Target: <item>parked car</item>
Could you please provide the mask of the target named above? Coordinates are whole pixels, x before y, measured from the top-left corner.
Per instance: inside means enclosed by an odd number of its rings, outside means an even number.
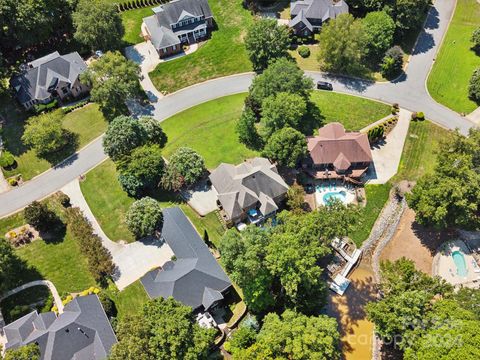
[[[317,89],[328,90],[330,91],[333,90],[333,87],[331,83],[322,81],[318,81],[317,84]]]

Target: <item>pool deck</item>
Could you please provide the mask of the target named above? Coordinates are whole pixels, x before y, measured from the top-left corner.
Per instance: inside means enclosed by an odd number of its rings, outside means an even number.
[[[345,204],[349,204],[354,202],[355,200],[355,192],[352,187],[350,189],[342,185],[332,185],[331,187],[327,185],[324,185],[322,190],[320,192],[316,186],[315,191],[315,197],[316,207],[321,206],[326,204],[323,200],[323,196],[328,193],[331,192],[337,192],[344,191],[346,194],[346,199],[344,203]]]
[[[480,268],[465,243],[461,240],[456,239],[445,243],[440,246],[434,258],[432,271],[434,276],[439,276],[441,277],[451,284],[455,286],[463,285],[468,287],[479,288],[480,286]],[[464,277],[457,274],[457,268],[451,253],[456,251],[458,251],[462,253],[464,257],[467,270],[467,275]]]

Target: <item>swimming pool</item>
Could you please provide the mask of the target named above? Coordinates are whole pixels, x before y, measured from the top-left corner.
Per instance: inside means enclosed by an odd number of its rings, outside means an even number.
[[[466,262],[463,253],[457,250],[452,252],[452,257],[457,269],[457,275],[461,276],[462,277],[466,277],[468,273],[467,267],[466,266]]]
[[[324,204],[328,204],[330,202],[335,199],[337,199],[343,202],[344,203],[346,203],[347,198],[346,197],[346,192],[342,190],[343,191],[334,191],[328,192],[323,195],[323,200]]]

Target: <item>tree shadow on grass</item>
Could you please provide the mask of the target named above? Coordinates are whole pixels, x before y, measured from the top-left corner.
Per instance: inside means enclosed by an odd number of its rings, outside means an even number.
[[[302,119],[301,127],[300,131],[307,136],[314,135],[319,128],[323,126],[326,118],[322,115],[321,111],[317,105],[311,101],[307,101],[307,111],[305,115]]]
[[[70,156],[74,154],[77,150],[79,146],[79,135],[69,131],[65,130],[63,136],[67,139],[66,145],[59,150],[58,151],[46,154],[38,154],[39,157],[46,160],[53,166],[61,163]]]

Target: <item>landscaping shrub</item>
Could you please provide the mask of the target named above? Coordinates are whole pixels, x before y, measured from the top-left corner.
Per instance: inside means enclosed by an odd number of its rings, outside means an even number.
[[[117,315],[117,310],[114,303],[110,297],[104,292],[100,292],[98,295],[99,299],[108,318],[109,318],[113,317]]]
[[[9,152],[9,151],[3,150],[0,156],[0,167],[4,168],[8,168],[14,165],[15,161],[14,155]]]
[[[36,114],[39,114],[48,111],[52,110],[58,106],[58,102],[57,100],[53,100],[52,102],[45,104],[38,104],[34,105],[33,109]]]
[[[301,46],[298,48],[298,52],[301,57],[306,58],[310,56],[310,49],[306,46]]]
[[[9,178],[8,181],[9,185],[11,186],[15,186],[19,183],[18,182],[15,178]]]
[[[67,220],[67,225],[74,238],[78,243],[82,254],[87,258],[89,270],[96,281],[105,284],[106,278],[111,276],[115,269],[110,252],[104,247],[100,238],[97,234],[94,233],[92,226],[88,220],[84,216],[80,209],[76,207],[71,207],[66,210]]]
[[[25,221],[39,231],[48,231],[53,229],[57,227],[60,220],[56,214],[51,210],[47,206],[45,203],[35,201],[26,207],[24,211],[24,215]]]
[[[421,121],[425,120],[425,116],[423,112],[418,112],[416,118],[416,120]]]
[[[85,100],[83,101],[77,103],[77,104],[70,106],[63,107],[62,109],[65,114],[72,112],[72,111],[80,108],[88,104],[89,102],[89,100]]]
[[[476,102],[480,102],[480,68],[477,68],[472,75],[469,85],[468,89],[469,97]]]
[[[471,40],[473,44],[473,49],[478,50],[480,49],[480,27],[474,31],[472,35]]]
[[[403,64],[403,56],[404,54],[402,50],[399,46],[395,46],[386,51],[385,55],[381,64],[381,72],[383,76],[387,78],[391,78],[399,74],[402,68]]]
[[[61,205],[65,208],[67,208],[71,206],[71,204],[69,196],[63,193],[60,193],[58,196],[58,200]]]

